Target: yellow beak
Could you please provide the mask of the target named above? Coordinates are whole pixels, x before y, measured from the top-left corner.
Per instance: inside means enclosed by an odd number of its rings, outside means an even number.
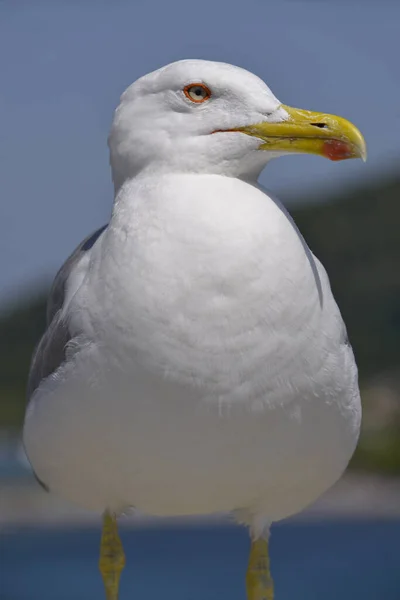
[[[239,131],[258,138],[263,142],[258,149],[275,152],[306,153],[320,155],[333,160],[342,160],[352,158],[360,158],[365,162],[367,156],[366,143],[360,131],[350,122],[343,118],[333,115],[292,108],[281,104],[281,107],[288,113],[289,118],[284,121],[274,123],[264,122],[236,129]]]

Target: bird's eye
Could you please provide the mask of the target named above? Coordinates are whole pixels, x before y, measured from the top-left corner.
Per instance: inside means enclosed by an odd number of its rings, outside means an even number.
[[[201,103],[207,100],[211,97],[211,92],[207,86],[198,82],[197,84],[192,84],[185,86],[183,91],[187,98],[193,102],[197,103]]]

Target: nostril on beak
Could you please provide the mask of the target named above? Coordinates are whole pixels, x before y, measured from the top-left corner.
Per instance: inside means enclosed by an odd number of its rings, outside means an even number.
[[[326,128],[327,126],[326,124],[322,123],[311,123],[312,126],[317,127],[323,129],[321,128]]]

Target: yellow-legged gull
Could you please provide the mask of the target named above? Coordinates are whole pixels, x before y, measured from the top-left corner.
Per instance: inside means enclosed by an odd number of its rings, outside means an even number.
[[[313,153],[335,159],[365,157],[365,143],[358,129],[340,117],[290,108],[280,103],[263,81],[251,73],[230,65],[199,60],[176,62],[139,79],[124,92],[114,118],[109,139],[115,198],[110,223],[81,244],[57,275],[49,303],[48,327],[34,355],[29,382],[29,400],[24,429],[25,448],[38,478],[51,490],[87,508],[105,513],[100,562],[108,600],[116,600],[124,558],[116,527],[116,517],[130,506],[152,515],[169,516],[230,512],[250,528],[252,543],[247,579],[248,600],[269,600],[274,596],[268,557],[269,524],[299,511],[311,503],[341,476],[354,450],[359,432],[361,413],[356,364],[324,268],[312,254],[282,205],[256,184],[260,172],[271,158],[289,153]]]

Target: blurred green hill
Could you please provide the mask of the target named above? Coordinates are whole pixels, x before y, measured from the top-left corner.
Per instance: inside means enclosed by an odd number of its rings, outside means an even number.
[[[329,274],[332,287],[346,323],[359,367],[364,409],[363,431],[353,465],[358,467],[400,473],[400,234],[400,177],[389,178],[352,191],[323,204],[314,203],[290,211],[313,252],[321,259]],[[21,427],[25,406],[25,388],[31,353],[45,327],[45,291],[14,305],[0,315],[0,427]]]
[[[316,204],[291,212],[299,228],[314,254],[322,261],[329,275],[333,291],[347,326],[350,339],[356,354],[361,376],[366,377],[400,365],[400,177],[382,183],[356,190],[327,204]]]

